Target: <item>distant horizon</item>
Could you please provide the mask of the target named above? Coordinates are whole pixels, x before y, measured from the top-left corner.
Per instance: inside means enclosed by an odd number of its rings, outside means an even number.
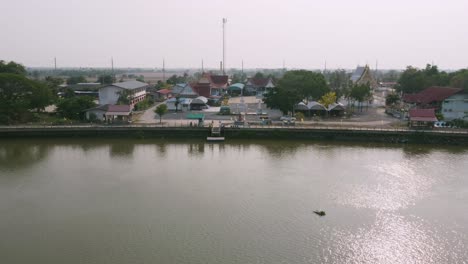
[[[112,70],[112,67],[57,67],[57,70],[90,70],[94,69],[101,70]],[[163,68],[153,67],[114,67],[114,70],[134,70],[157,71],[161,71]],[[201,71],[201,68],[185,67],[179,67],[175,68],[165,68],[165,72],[176,71],[182,71],[186,70],[193,71]],[[28,70],[40,69],[41,70],[53,70],[56,68],[52,67],[42,66],[32,67],[24,65]],[[314,68],[286,68],[287,71],[294,70],[324,71],[326,69]],[[283,70],[283,68],[244,68],[243,71],[269,70]],[[354,68],[327,68],[326,71],[330,71],[343,70],[352,71],[356,69],[356,67],[364,66],[366,65],[359,65]],[[378,68],[377,71],[405,71],[406,67],[404,68]],[[434,64],[441,71],[455,71],[464,69],[468,69],[468,67],[464,68],[452,69],[441,69],[438,65]],[[220,68],[209,68],[205,67],[204,70],[205,72],[212,71],[220,71]],[[229,68],[225,71],[229,71],[236,70],[241,71],[241,68]],[[411,65],[407,65],[414,67],[421,69],[423,69],[427,66],[422,67],[418,67]],[[375,70],[374,68],[370,67],[371,70]]]
[[[0,48],[0,59],[17,62],[29,67],[53,67],[55,57],[58,67],[110,67],[112,57],[115,67],[150,68],[161,68],[164,59],[166,68],[201,68],[202,60],[205,68],[218,68],[223,58],[223,18],[227,19],[225,30],[225,69],[236,68],[252,68],[324,69],[350,69],[367,64],[373,69],[377,63],[379,69],[403,69],[410,65],[423,69],[427,63],[437,65],[442,69],[468,69],[468,41],[466,12],[468,5],[467,0],[405,0],[383,1],[363,0],[347,1],[337,0],[321,1],[295,0],[286,1],[280,0],[249,0],[227,1],[205,0],[198,1],[174,0],[82,0],[78,1],[64,0],[18,0],[4,2],[2,7],[5,11],[0,18],[3,39]]]

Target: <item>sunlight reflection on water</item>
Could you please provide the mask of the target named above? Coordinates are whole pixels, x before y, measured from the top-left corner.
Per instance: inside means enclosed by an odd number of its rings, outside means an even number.
[[[449,178],[450,170],[443,160],[432,159],[432,160],[421,159],[417,161],[407,160],[396,162],[388,162],[384,161],[378,164],[364,166],[362,176],[359,181],[342,186],[335,191],[332,196],[339,204],[356,208],[375,210],[375,221],[370,224],[362,225],[354,232],[336,227],[331,230],[323,229],[324,233],[329,233],[332,237],[333,244],[323,249],[322,261],[326,263],[466,263],[468,255],[464,242],[467,238],[465,234],[461,234],[432,222],[412,215],[407,215],[400,213],[424,198],[431,195],[431,191],[444,177]],[[445,169],[438,172],[438,165]],[[429,168],[428,163],[432,163]]]
[[[434,179],[415,172],[414,165],[409,162],[389,163],[384,163],[376,165],[370,165],[364,168],[365,172],[363,175],[369,176],[358,183],[345,186],[339,192],[335,193],[337,202],[341,204],[361,208],[365,208],[381,210],[389,210],[393,211],[404,208],[425,196],[435,182]]]
[[[327,263],[464,263],[468,258],[465,246],[463,243],[464,235],[451,231],[446,231],[442,226],[434,227],[434,223],[430,223],[420,218],[412,216],[406,217],[389,212],[378,212],[375,223],[371,225],[359,228],[357,232],[352,232],[334,229],[324,231],[331,233],[333,244],[323,250],[323,260]],[[442,232],[448,232],[452,234],[439,234]]]

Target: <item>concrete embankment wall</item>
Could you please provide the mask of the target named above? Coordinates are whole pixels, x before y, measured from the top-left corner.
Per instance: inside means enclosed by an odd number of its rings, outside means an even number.
[[[196,138],[205,139],[209,133],[208,128],[191,128],[141,127],[50,127],[44,128],[0,128],[0,138],[40,137],[49,138],[78,137],[102,137],[115,138],[119,137],[126,138]]]
[[[468,133],[427,131],[399,130],[350,129],[314,128],[244,128],[240,129],[232,128],[225,128],[224,133],[226,140],[233,139],[284,139],[289,140],[300,139],[349,141],[399,143],[422,143],[435,144],[468,145]],[[210,133],[209,128],[178,128],[156,127],[140,127],[136,126],[130,127],[123,126],[121,127],[25,127],[17,128],[11,127],[5,128],[0,128],[0,138],[43,137],[53,138],[58,137],[111,137],[140,138],[186,138],[201,139],[205,140]]]
[[[247,129],[237,130],[233,129],[225,131],[226,138],[257,138],[280,139],[304,139],[327,140],[366,142],[401,143],[447,144],[454,145],[464,145],[468,146],[468,133],[451,133],[428,131],[396,130],[351,129],[270,129]]]

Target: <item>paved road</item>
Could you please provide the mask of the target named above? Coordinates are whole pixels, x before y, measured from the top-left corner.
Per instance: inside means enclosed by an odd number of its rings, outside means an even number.
[[[154,112],[155,108],[162,103],[157,103],[157,104],[150,108],[145,111],[139,118],[136,122],[137,123],[154,123],[159,122],[159,118]]]

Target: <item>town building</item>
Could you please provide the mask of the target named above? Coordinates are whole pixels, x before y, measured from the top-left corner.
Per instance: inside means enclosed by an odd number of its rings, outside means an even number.
[[[161,100],[165,100],[169,98],[173,97],[173,95],[172,90],[168,89],[162,89],[152,92],[151,93],[152,98],[156,101]]]
[[[171,92],[173,97],[193,98],[195,98],[199,96],[197,92],[195,92],[195,91],[191,85],[187,83],[180,83],[182,84],[177,84],[173,86]]]
[[[185,98],[173,97],[165,101],[166,106],[167,104],[167,109],[170,111],[182,111],[182,112],[191,110],[190,109],[190,105],[193,99],[191,98]]]
[[[434,108],[437,112],[441,111],[442,103],[446,99],[456,94],[460,93],[463,90],[459,88],[445,87],[441,87],[433,86],[435,87],[430,87],[423,90],[417,93],[413,94],[403,94],[402,99],[404,103],[408,104],[408,108]]]
[[[378,87],[378,85],[372,74],[372,73],[368,65],[364,65],[366,66],[358,66],[351,76],[350,79],[351,80],[353,84],[361,85],[365,84],[369,84],[372,89],[374,89]]]
[[[227,93],[227,90],[229,86],[229,80],[228,75],[211,75],[211,74],[207,76],[209,81],[210,81],[210,93],[211,97],[215,97],[220,96]]]
[[[105,122],[117,122],[115,121],[127,122],[131,120],[131,107],[128,105],[113,105],[105,104],[107,105],[102,105],[86,110],[86,119],[89,120],[93,120],[93,119]]]
[[[99,88],[99,104],[104,105],[108,104],[113,105],[117,104],[117,102],[120,96],[125,90],[129,92],[130,106],[133,110],[133,106],[137,103],[144,100],[146,96],[146,91],[149,85],[145,83],[134,80],[128,81],[110,84]]]
[[[444,99],[441,106],[441,113],[446,121],[451,121],[457,119],[462,119],[468,122],[468,93],[464,92],[458,92]]]
[[[273,80],[271,77],[263,78],[265,77],[251,77],[250,79],[249,77],[245,86],[245,91],[250,94],[253,94],[258,96],[262,96],[269,91],[275,87]]]
[[[409,112],[409,126],[415,128],[430,128],[434,126],[434,123],[438,121],[435,115],[435,111],[434,107],[429,109],[410,109]]]
[[[203,96],[207,98],[211,97],[211,83],[208,77],[207,77],[205,73],[196,83],[192,83],[192,86],[195,92],[197,92],[199,96]]]

